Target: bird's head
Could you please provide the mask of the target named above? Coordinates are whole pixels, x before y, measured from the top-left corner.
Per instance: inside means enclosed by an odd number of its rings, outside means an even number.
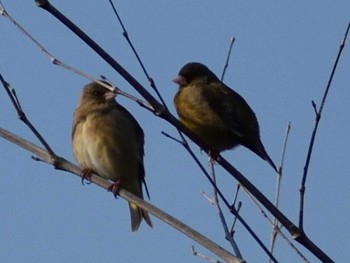
[[[102,84],[96,82],[92,82],[92,83],[87,84],[83,89],[80,99],[80,103],[83,104],[93,103],[96,104],[115,103],[114,97],[115,98],[117,94],[114,88],[112,88],[109,84],[101,85]]]
[[[204,65],[200,63],[195,62],[191,62],[182,67],[178,75],[173,81],[179,85],[182,86],[182,85],[186,85],[196,80],[202,80],[206,81],[219,80],[216,76],[209,68]]]

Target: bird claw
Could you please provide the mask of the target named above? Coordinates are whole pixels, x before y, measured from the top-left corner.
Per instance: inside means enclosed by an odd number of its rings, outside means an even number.
[[[111,192],[112,192],[116,199],[120,189],[120,180],[119,180],[117,181],[116,182],[111,184],[108,188],[107,190]]]
[[[220,152],[216,150],[211,150],[211,148],[208,152],[209,160],[210,162],[214,163],[217,159],[220,153]]]
[[[91,174],[94,172],[90,169],[83,169],[81,173],[82,181],[82,185],[84,185],[84,181],[87,180],[87,184],[90,184],[91,182]]]

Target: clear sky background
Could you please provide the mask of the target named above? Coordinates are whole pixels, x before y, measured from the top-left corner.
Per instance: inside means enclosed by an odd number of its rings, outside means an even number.
[[[314,120],[314,113],[310,100],[319,104],[350,16],[350,0],[318,1],[147,1],[116,1],[116,6],[140,55],[171,111],[175,113],[172,101],[178,87],[171,81],[186,62],[195,61],[203,62],[217,74],[221,74],[231,36],[236,38],[225,82],[243,96],[255,111],[260,123],[262,140],[272,159],[279,164],[286,125],[291,120],[292,127],[288,145],[282,185],[281,210],[297,225],[300,182]],[[31,160],[31,154],[0,138],[0,262],[206,262],[190,253],[192,244],[199,252],[217,258],[196,243],[155,218],[153,230],[143,223],[137,233],[131,233],[127,203],[122,199],[115,200],[112,195],[94,185],[82,185],[78,177],[54,169],[49,165]],[[309,172],[306,194],[305,229],[310,238],[336,262],[349,262],[350,236],[349,224],[350,218],[350,127],[349,123],[350,49],[346,46],[340,61],[322,118]],[[54,65],[8,21],[0,17],[0,72],[15,89],[27,115],[58,155],[73,161],[70,141],[72,117],[81,88],[89,81]],[[147,180],[153,204],[171,214],[231,251],[215,210],[200,193],[213,193],[209,183],[182,147],[161,135],[161,130],[177,137],[177,131],[166,122],[154,116],[126,98],[118,97],[118,101],[132,112],[146,133],[145,160]],[[34,1],[2,1],[8,12],[50,51],[59,59],[96,77],[103,73],[124,91],[139,96],[136,91],[72,33],[45,11],[36,7]],[[149,88],[148,83],[127,43],[107,1],[65,1],[51,2],[94,39],[145,86]],[[269,198],[273,199],[276,179],[274,173],[267,163],[245,148],[239,148],[222,154]],[[0,89],[0,126],[35,143],[36,139],[19,120],[4,90]],[[245,194],[241,193],[238,199],[243,202],[241,213],[265,243],[269,244],[270,226]],[[245,260],[249,262],[267,262],[267,257],[240,224],[237,224],[235,236]],[[276,256],[279,262],[303,262],[285,242],[279,238],[276,249]],[[230,201],[236,188],[236,181],[217,166],[218,183]],[[205,166],[208,158],[195,145],[190,145]],[[318,262],[315,257],[295,243],[311,262]],[[226,213],[229,223],[233,219]]]

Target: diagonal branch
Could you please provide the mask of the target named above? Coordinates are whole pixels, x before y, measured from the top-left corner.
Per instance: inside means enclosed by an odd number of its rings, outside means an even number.
[[[164,135],[183,145],[196,163],[206,177],[213,187],[214,191],[215,191],[217,196],[219,196],[232,215],[234,215],[235,220],[237,219],[264,251],[269,256],[273,259],[274,262],[278,262],[277,261],[269,251],[257,235],[244,219],[242,218],[237,209],[236,209],[234,204],[230,205],[229,203],[220,190],[217,186],[216,183],[215,178],[212,178],[209,174],[205,169],[198,159],[191,150],[188,144],[183,144],[182,141],[178,140],[163,132]],[[237,254],[238,255],[241,253]]]
[[[195,230],[163,211],[123,189],[120,189],[119,195],[123,198],[130,202],[136,203],[140,207],[146,210],[158,218],[189,237],[228,262],[239,263],[244,263],[244,261],[236,257]],[[20,137],[15,135],[4,129],[0,128],[0,136],[32,153],[40,158],[40,160],[49,164],[53,164],[56,169],[63,170],[81,177],[82,174],[79,167],[69,162],[63,158],[59,156],[59,162],[55,163],[52,159],[48,151]],[[111,184],[109,181],[102,178],[97,175],[93,174],[91,176],[91,182],[107,190]]]

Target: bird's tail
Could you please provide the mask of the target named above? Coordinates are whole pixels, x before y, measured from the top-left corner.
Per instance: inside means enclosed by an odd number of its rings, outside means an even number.
[[[278,170],[276,166],[272,160],[266,152],[266,150],[264,156],[260,156],[269,163],[273,168],[276,172],[277,174],[278,172]]]
[[[131,228],[133,232],[137,231],[139,227],[142,220],[143,219],[145,219],[146,223],[152,228],[153,226],[152,222],[149,216],[148,212],[138,207],[136,204],[132,203],[129,202],[130,213],[131,217]]]
[[[277,174],[278,172],[278,170],[276,166],[272,160],[267,153],[261,141],[260,140],[251,145],[247,145],[247,147],[257,154],[259,156],[264,160],[267,161],[276,172]]]

